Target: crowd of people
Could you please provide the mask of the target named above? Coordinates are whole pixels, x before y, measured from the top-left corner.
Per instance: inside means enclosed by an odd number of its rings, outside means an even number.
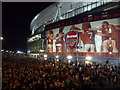
[[[28,58],[25,58],[15,57],[13,58],[9,58],[3,59],[3,73],[2,71],[3,76],[2,87],[3,90],[14,89],[20,89],[31,90],[29,89],[38,90],[50,89],[67,90],[71,89],[73,90],[81,88],[83,89],[86,88],[120,88],[120,71],[118,68],[110,66],[111,65],[105,64],[105,66],[97,65],[94,64],[94,65],[89,64],[81,63],[78,65],[70,65],[66,63],[61,62],[58,64],[53,61],[47,60],[36,60]]]

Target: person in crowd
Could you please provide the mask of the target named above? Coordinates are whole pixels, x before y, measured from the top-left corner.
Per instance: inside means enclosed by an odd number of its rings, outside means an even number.
[[[55,62],[51,61],[46,61],[45,66],[44,64],[44,60],[38,62],[38,60],[35,60],[27,58],[9,58],[3,60],[3,73],[2,88],[3,90],[16,89],[24,89],[29,90],[31,89],[36,90],[40,90],[47,89],[45,90],[52,89],[61,89],[59,90],[73,89],[88,88],[111,88],[109,87],[116,88],[120,88],[119,81],[120,83],[120,71],[115,70],[110,72],[107,72],[104,68],[98,68],[97,69],[98,65],[94,65],[94,68],[90,68],[93,66],[88,66],[82,65],[74,67],[67,65],[67,63],[62,63],[62,61],[58,67],[54,67],[53,64]],[[79,67],[81,67],[81,70],[79,70]],[[84,63],[79,63],[82,64]],[[98,66],[100,67],[100,65]]]

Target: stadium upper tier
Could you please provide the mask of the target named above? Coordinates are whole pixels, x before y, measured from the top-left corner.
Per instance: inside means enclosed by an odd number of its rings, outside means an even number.
[[[108,0],[104,0],[107,2],[96,1],[98,2],[58,2],[54,3],[46,8],[46,9],[43,10],[35,16],[31,22],[30,26],[31,32],[32,30],[32,35],[39,32],[44,31],[44,28],[46,24],[51,24],[49,23],[55,22],[59,20],[66,19],[71,17],[75,17],[74,16],[79,14],[90,10],[100,6],[108,2],[106,1]]]

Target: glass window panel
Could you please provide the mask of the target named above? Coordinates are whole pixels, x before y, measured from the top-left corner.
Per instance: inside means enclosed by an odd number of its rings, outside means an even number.
[[[68,18],[68,13],[66,13],[65,16],[65,18]]]
[[[88,10],[91,10],[91,5],[88,5]]]
[[[79,9],[79,13],[85,12],[84,11],[84,7],[83,7]]]
[[[85,6],[84,9],[84,11],[87,11],[87,6]]]
[[[92,8],[95,8],[96,7],[96,3],[94,3],[93,5],[92,3]]]
[[[99,2],[97,2],[97,7],[101,5],[101,3]]]
[[[89,3],[87,2],[83,2],[83,6],[87,5]]]
[[[69,19],[71,16],[71,12],[67,13],[69,14]]]
[[[61,17],[61,19],[65,19],[65,15],[64,13]]]
[[[91,2],[86,2],[89,4],[91,4]]]
[[[79,10],[81,9],[77,9],[77,14],[79,14]]]

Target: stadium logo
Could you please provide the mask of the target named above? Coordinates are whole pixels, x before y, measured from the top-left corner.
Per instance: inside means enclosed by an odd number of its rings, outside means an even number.
[[[71,31],[67,33],[65,39],[66,45],[69,50],[72,51],[76,48],[78,43],[79,37],[79,36],[78,32],[74,31]]]

